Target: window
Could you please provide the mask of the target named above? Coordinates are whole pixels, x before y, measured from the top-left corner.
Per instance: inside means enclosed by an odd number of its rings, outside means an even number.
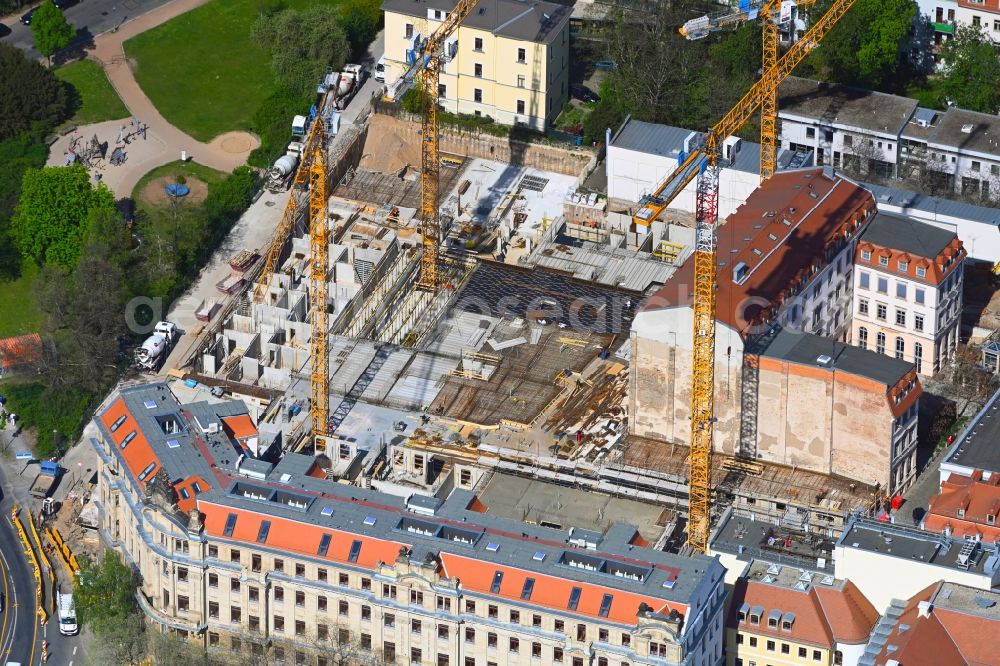
[[[321,595],[317,597],[317,607],[318,611],[325,612],[327,609],[327,598]]]
[[[273,619],[274,631],[277,632],[284,632],[284,620],[283,616],[279,616],[275,615]]]
[[[624,647],[630,647],[630,634],[626,633],[621,633],[621,645]]]
[[[231,646],[231,650],[234,652],[241,652],[241,639],[234,637],[232,637],[230,642]]]
[[[306,631],[305,622],[301,620],[295,620],[295,636],[304,636]]]
[[[807,658],[807,648],[802,647],[798,647],[798,657],[803,659]]]
[[[530,600],[533,590],[535,582],[535,578],[526,578],[521,592],[521,600]]]
[[[383,623],[385,627],[391,628],[395,626],[395,618],[393,614],[386,613],[383,617]]]
[[[757,637],[751,636],[749,637],[748,638],[748,645],[751,647],[756,647],[758,642]]]
[[[257,542],[262,544],[266,543],[270,528],[271,522],[266,520],[261,522],[256,540]],[[258,560],[259,562],[259,556],[257,556]]]
[[[405,26],[405,39],[412,39],[414,32],[414,25],[407,23]]]
[[[471,614],[475,614],[476,608],[475,601],[470,600],[466,600],[465,605],[465,612]]]
[[[437,635],[439,639],[447,640],[449,636],[449,629],[447,625],[440,624],[442,625],[438,625],[437,631]]]
[[[523,75],[518,75],[517,78],[517,87],[520,88],[524,88],[525,86],[525,76]]]
[[[441,99],[447,99],[447,88],[446,84],[439,83],[438,88],[438,94]]]
[[[921,373],[922,365],[922,345],[919,343],[914,343],[914,363],[916,367],[916,371]]]
[[[185,567],[177,567],[177,578],[178,582],[188,582],[188,569]]]
[[[185,612],[189,610],[190,606],[189,597],[181,595],[177,595],[177,605],[178,611],[182,611]]]
[[[414,605],[423,605],[423,595],[421,591],[411,590],[410,593],[410,603]]]
[[[885,334],[880,331],[877,335],[876,346],[876,352],[880,354],[885,354]]]
[[[488,617],[491,619],[498,619],[498,607],[492,604],[488,606]]]
[[[479,52],[483,52],[483,39],[478,37],[474,38],[474,51]]]
[[[896,315],[895,319],[896,325],[901,326],[906,326],[906,311],[904,310],[897,309],[895,315]]]
[[[212,632],[208,632],[209,646],[218,646],[220,642],[220,637],[218,633]]]
[[[509,615],[509,620],[511,624],[520,624],[520,615],[519,611],[515,610],[510,610]]]
[[[541,616],[537,614],[532,614],[532,627],[537,628],[542,627],[542,620]]]
[[[519,639],[513,637],[509,639],[509,652],[514,653],[519,653]]]
[[[884,304],[877,304],[876,313],[877,319],[881,321],[886,321],[887,317],[887,306]]]
[[[465,643],[475,643],[475,629],[467,627],[465,630]]]
[[[396,598],[396,586],[388,584],[383,584],[382,589],[382,598]]]
[[[239,550],[235,549],[230,549],[230,561],[233,563],[240,563],[241,556]]]
[[[390,664],[395,663],[396,654],[395,653],[395,644],[387,641],[383,643],[383,660]]]
[[[888,293],[888,283],[887,279],[883,278],[878,278],[877,283],[877,290],[881,293]]]
[[[916,303],[921,304],[925,304],[925,291],[922,289],[915,289],[915,299]],[[918,268],[917,270],[919,274],[919,271],[923,269]]]
[[[443,653],[438,653],[437,658],[437,666],[449,666],[449,659],[450,659],[448,655]]]
[[[422,624],[420,620],[411,620],[411,633],[416,635],[420,635],[422,631]]]
[[[554,631],[557,633],[564,633],[564,624],[563,620],[556,619],[554,622]]]
[[[806,137],[812,139],[810,138],[815,138],[816,132],[815,133],[815,128],[811,127],[807,127],[806,130]]]
[[[870,261],[871,259],[871,251],[867,250],[862,250],[861,252],[861,256],[862,260],[866,261]]]
[[[524,100],[517,100],[516,105],[516,113],[522,116],[525,112],[525,104]]]
[[[908,262],[904,261],[899,261],[898,264],[898,270],[901,272],[907,272],[908,268]]]
[[[859,287],[865,289],[870,289],[870,277],[868,273],[859,270]]]
[[[895,342],[895,357],[898,359],[904,359],[905,343],[903,337],[896,337]]]
[[[218,547],[214,545],[210,545],[208,548],[208,557],[218,559]]]
[[[422,652],[420,648],[413,647],[411,649],[410,660],[411,664],[415,664],[418,665],[422,663]]]
[[[532,658],[540,659],[542,655],[542,647],[541,643],[533,642],[531,648],[531,654]]]
[[[599,629],[599,634],[598,639],[600,642],[607,643],[609,642],[609,631],[604,628]]]
[[[864,315],[868,315],[869,311],[869,301],[865,298],[860,298],[858,305],[858,313]]]
[[[567,608],[572,611],[576,611],[578,607],[582,591],[581,587],[573,587],[570,595]]]
[[[295,605],[298,607],[304,607],[305,603],[305,596],[304,591],[296,591],[295,596]]]
[[[563,650],[560,648],[553,648],[553,656],[552,658],[554,663],[563,663]]]
[[[599,617],[608,617],[611,608],[613,597],[611,594],[605,594],[602,599],[602,600],[599,612]]]
[[[208,613],[210,618],[217,619],[219,618],[219,606],[218,602],[210,601],[208,605]]]
[[[526,62],[526,48],[518,48],[517,53],[517,62],[522,64]]]
[[[274,570],[281,573],[284,573],[284,567],[282,559],[275,558],[273,565]]]
[[[587,628],[585,624],[579,623],[581,624],[577,624],[576,630],[576,634],[577,640],[582,642],[587,640]]]
[[[230,582],[231,588],[231,592],[236,592],[237,594],[240,590],[240,581],[234,577]]]
[[[349,603],[343,600],[338,602],[338,614],[341,616],[348,616],[349,612]]]
[[[736,643],[741,646],[744,642],[744,636],[742,633],[738,633],[736,637]]]
[[[305,577],[306,573],[305,572],[305,565],[298,563],[295,566],[295,577]]]
[[[918,266],[915,271],[917,277],[921,278],[925,278],[926,276],[926,268]]]
[[[241,622],[241,608],[237,606],[231,606],[230,611],[230,621],[237,624]]]
[[[896,288],[896,294],[897,298],[906,299],[907,297],[907,287],[905,283],[896,283],[897,290]]]
[[[499,594],[503,576],[503,571],[496,571],[493,577],[490,590],[492,594]]]
[[[781,654],[786,654],[784,655],[790,654],[790,645],[786,643],[782,643],[780,647],[780,650]]]
[[[483,75],[483,66],[479,63],[474,63],[474,76],[480,79]]]
[[[769,651],[775,651],[776,645],[775,641],[773,640],[768,640],[766,643],[766,650]]]
[[[497,636],[494,632],[489,632],[487,636],[487,644],[489,648],[497,648]]]
[[[473,90],[474,94],[474,102],[478,103],[482,103],[483,99],[482,90],[477,88]]]
[[[367,605],[362,605],[361,610],[361,617],[362,621],[370,621],[371,617],[371,607]]]
[[[812,655],[812,659],[815,661],[821,661],[822,657],[822,654],[820,650],[813,650]]]
[[[262,560],[261,556],[257,554],[253,554],[251,560],[251,570],[256,573],[260,572],[262,568]]]
[[[257,587],[253,586],[248,586],[248,597],[249,601],[253,602],[257,602],[259,599],[259,591]]]

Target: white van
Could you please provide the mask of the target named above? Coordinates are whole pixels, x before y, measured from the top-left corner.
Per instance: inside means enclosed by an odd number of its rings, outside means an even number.
[[[373,78],[379,82],[384,83],[385,79],[385,56],[383,55],[379,60],[375,66]]]

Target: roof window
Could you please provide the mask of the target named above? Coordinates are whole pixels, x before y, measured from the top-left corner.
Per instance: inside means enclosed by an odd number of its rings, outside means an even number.
[[[358,540],[354,540],[351,546],[348,558],[349,562],[355,563],[358,560],[362,546],[362,541]]]
[[[137,433],[134,429],[123,439],[120,448],[123,449],[136,437]]]
[[[321,515],[328,517],[333,515],[333,511],[332,507],[326,506],[321,509]]]
[[[532,559],[535,561],[539,561],[540,562],[545,560],[546,554],[543,552],[538,551],[540,552],[535,552]]]
[[[144,407],[147,409],[155,409],[157,405],[155,401],[151,400],[148,400],[144,401]]]
[[[113,433],[127,420],[128,416],[127,414],[121,416],[110,426],[109,431]]]
[[[180,445],[178,440],[168,440],[166,443],[167,447],[171,449],[179,448]]]
[[[604,594],[602,600],[599,612],[599,617],[608,617],[611,607],[613,600],[613,595],[609,594]]]
[[[578,607],[582,593],[582,588],[573,586],[569,599],[567,608],[572,611],[576,611]]]
[[[496,552],[499,550],[500,546],[498,543],[494,542],[489,542],[486,547],[486,550],[490,552]]]
[[[228,537],[232,537],[238,517],[238,513],[229,513],[226,522],[223,534],[223,536]]]
[[[257,542],[262,544],[266,542],[269,533],[271,522],[266,520],[261,523],[258,533],[257,538]]]
[[[499,594],[500,588],[502,582],[503,576],[503,571],[496,571],[494,574],[491,585],[491,594]]]
[[[321,538],[318,548],[317,553],[320,556],[326,556],[328,552],[332,539],[332,535],[328,533],[324,533]]]
[[[535,578],[526,578],[521,592],[521,599],[526,601],[531,599],[535,582]]]
[[[374,526],[376,523],[376,519],[373,517],[369,516],[364,519],[364,524],[367,526]]]
[[[155,462],[151,463],[139,474],[138,479],[141,482],[145,480],[149,476],[150,476],[157,466]]]

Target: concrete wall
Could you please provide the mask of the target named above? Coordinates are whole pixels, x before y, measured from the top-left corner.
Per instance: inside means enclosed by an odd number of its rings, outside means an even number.
[[[441,131],[440,151],[475,158],[482,158],[517,163],[524,166],[566,175],[577,176],[593,167],[597,161],[597,151],[586,147],[570,149],[560,146],[518,141],[483,133],[465,132],[453,127],[442,126]],[[400,111],[397,118],[378,112],[370,118],[369,135],[376,136],[390,132],[395,133],[406,142],[415,145],[419,144],[421,127],[418,119]]]

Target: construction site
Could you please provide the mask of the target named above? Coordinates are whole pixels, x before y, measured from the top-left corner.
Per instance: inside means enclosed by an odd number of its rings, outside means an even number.
[[[731,506],[774,522],[827,532],[840,528],[853,511],[871,512],[879,505],[878,487],[863,480],[740,456],[734,446],[709,461],[711,444],[679,436],[670,441],[630,431],[630,391],[634,391],[633,322],[648,301],[687,264],[699,275],[699,253],[705,251],[704,211],[669,208],[674,197],[698,177],[698,188],[710,187],[717,149],[761,103],[852,2],[841,0],[816,27],[816,41],[803,40],[782,57],[785,69],[763,78],[748,95],[754,99],[694,142],[675,173],[627,212],[608,212],[606,196],[583,185],[600,163],[597,151],[438,128],[435,113],[411,114],[378,100],[358,132],[331,132],[323,99],[300,149],[302,157],[276,237],[247,275],[247,290],[208,312],[192,355],[170,373],[246,400],[257,420],[261,442],[277,442],[277,450],[314,454],[328,478],[397,494],[443,496],[455,488],[475,489],[526,521],[551,522],[573,502],[570,489],[627,503],[610,511],[646,521],[662,535],[659,547],[706,549],[708,520]],[[462,1],[425,47],[430,55],[462,16]],[[713,417],[694,404],[675,427],[698,434],[697,419]],[[543,505],[517,503],[524,483],[533,484],[532,496],[567,492]],[[409,83],[437,90],[431,71],[421,71]],[[695,353],[690,373],[705,365]],[[702,308],[695,276],[695,309]],[[760,170],[770,163],[763,149]],[[699,188],[698,207],[707,205]],[[422,65],[433,70],[435,56]]]

